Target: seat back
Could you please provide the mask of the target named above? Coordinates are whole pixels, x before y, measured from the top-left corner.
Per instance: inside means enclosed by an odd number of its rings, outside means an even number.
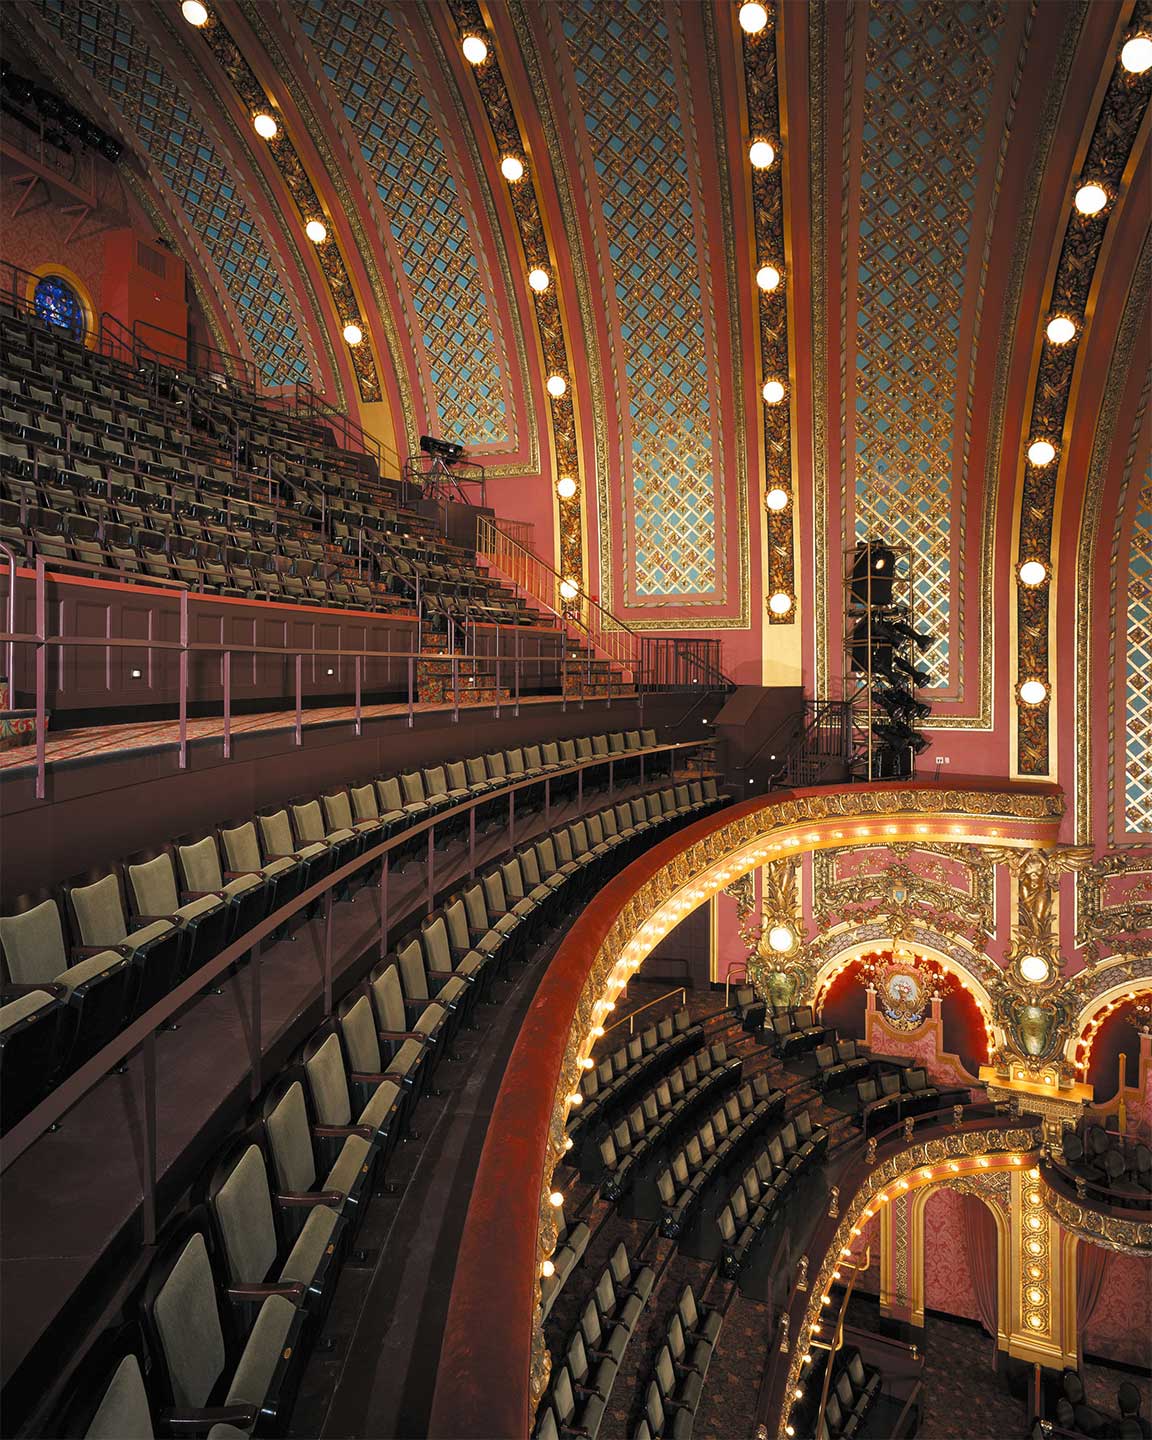
[[[294,854],[296,848],[287,811],[281,810],[275,813],[258,817],[262,841],[265,853],[268,857],[289,856]]]
[[[462,893],[470,929],[477,934],[483,934],[489,927],[489,919],[483,886],[479,882],[467,887]]]
[[[415,804],[425,801],[427,797],[424,791],[423,778],[420,772],[409,772],[401,775],[400,780],[405,802],[409,804]]]
[[[155,1434],[149,1401],[137,1355],[131,1352],[120,1360],[84,1433],[85,1440],[152,1440]]]
[[[83,946],[98,947],[120,944],[128,934],[119,882],[113,873],[89,885],[71,887],[68,894]]]
[[[147,862],[128,865],[127,871],[136,913],[140,915],[161,916],[173,914],[180,904],[171,857],[166,852]]]
[[[349,796],[346,791],[340,791],[334,794],[322,796],[327,826],[329,831],[352,829],[354,822]]]
[[[303,1085],[295,1078],[266,1106],[264,1124],[278,1189],[282,1193],[307,1193],[316,1182],[317,1176]]]
[[[319,1122],[324,1125],[347,1126],[351,1119],[351,1108],[346,1071],[338,1037],[332,1032],[305,1057],[304,1066],[315,1112]]]
[[[338,1017],[345,1051],[352,1072],[372,1074],[379,1073],[383,1068],[376,1025],[371,1005],[367,996],[361,995]]]
[[[462,897],[457,896],[445,905],[443,912],[449,944],[454,950],[467,950],[470,945],[467,911]]]
[[[424,784],[426,793],[429,798],[447,796],[448,791],[447,774],[444,766],[437,766],[426,769],[423,773]]]
[[[270,1272],[277,1255],[277,1238],[264,1156],[258,1144],[249,1144],[219,1184],[214,1183],[211,1203],[222,1241],[230,1280],[236,1284],[262,1284]]]
[[[262,859],[255,825],[250,820],[233,829],[221,828],[219,833],[224,846],[228,869],[235,872],[248,873],[262,869]]]
[[[454,968],[446,923],[443,916],[437,916],[424,924],[422,931],[422,945],[429,969],[434,971],[449,972]]]
[[[49,983],[67,967],[67,955],[59,912],[54,900],[47,900],[21,914],[0,918],[0,938],[9,977],[14,984],[21,985]]]
[[[395,776],[377,779],[376,785],[382,812],[398,811],[403,810],[405,802],[402,794],[399,780]]]
[[[418,938],[413,938],[397,948],[397,959],[405,996],[412,1000],[426,1000],[430,999],[422,947]]]
[[[486,906],[490,914],[497,915],[509,909],[508,901],[504,887],[501,871],[497,869],[489,872],[482,877],[482,881]]]
[[[226,1364],[225,1338],[221,1325],[211,1261],[203,1232],[197,1229],[189,1236],[155,1294],[151,1306],[152,1319],[162,1351],[175,1405],[179,1408],[202,1408],[208,1401]]]
[[[184,888],[191,891],[220,891],[224,883],[217,844],[211,835],[189,845],[177,845],[177,854],[184,880]]]
[[[370,987],[380,1030],[402,1032],[408,1028],[400,976],[397,966],[393,962],[379,969],[370,979]]]

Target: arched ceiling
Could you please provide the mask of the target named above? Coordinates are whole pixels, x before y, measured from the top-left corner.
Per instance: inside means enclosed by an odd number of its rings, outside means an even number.
[[[210,323],[273,386],[304,381],[354,410],[402,454],[426,431],[460,439],[489,466],[497,508],[536,524],[537,545],[620,616],[643,628],[720,632],[737,678],[785,680],[834,695],[841,667],[842,553],[859,535],[882,533],[911,547],[920,623],[932,631],[936,743],[967,768],[1073,781],[1071,757],[1086,723],[1085,694],[1110,695],[1112,728],[1145,735],[1152,706],[1146,457],[1148,134],[1152,72],[1132,77],[1117,62],[1123,39],[1152,22],[1149,0],[823,0],[778,6],[759,35],[742,33],[736,0],[443,0],[206,0],[212,20],[200,31],[183,21],[177,0],[16,0],[4,13],[45,68],[78,89],[130,148],[129,172],[158,224],[187,255]],[[1137,838],[1152,826],[1152,791],[1129,744],[1097,759]],[[1071,195],[1087,173],[1106,178],[1110,203],[1098,221],[1075,221]],[[1021,597],[1014,566],[1040,544],[1056,584]],[[1077,315],[1077,340],[1060,355],[1043,338],[1045,320],[1060,305]],[[1051,428],[1059,459],[1042,475],[1022,459],[1035,426]],[[1052,703],[1025,712],[1015,686],[1033,674],[1047,682]],[[250,126],[255,106],[271,107],[282,133],[270,146]],[[475,69],[460,54],[463,34],[484,33],[489,58]],[[775,163],[759,172],[747,163],[750,139],[771,140]],[[319,247],[303,231],[318,206],[330,233]],[[354,354],[340,337],[351,317],[368,337]],[[524,164],[524,179],[509,184],[499,166],[509,154]],[[1122,619],[1093,640],[1090,612],[1114,616]],[[783,278],[767,292],[754,279],[766,262]],[[550,284],[535,294],[526,276],[539,265]],[[554,494],[562,475],[578,480],[571,500]],[[761,387],[778,380],[783,398],[766,405]]]

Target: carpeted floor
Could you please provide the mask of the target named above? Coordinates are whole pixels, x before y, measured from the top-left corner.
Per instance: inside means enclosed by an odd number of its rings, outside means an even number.
[[[995,1341],[974,1325],[927,1316],[922,1345],[925,1362],[922,1396],[923,1404],[919,1440],[1024,1440],[1029,1420],[1023,1399],[1012,1394],[1004,1378],[991,1369]]]

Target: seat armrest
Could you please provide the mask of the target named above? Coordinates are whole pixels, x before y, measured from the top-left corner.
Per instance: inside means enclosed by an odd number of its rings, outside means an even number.
[[[216,1424],[227,1424],[243,1430],[251,1430],[255,1425],[258,1414],[256,1406],[229,1405],[198,1409],[174,1409],[161,1411],[157,1417],[160,1429],[170,1429],[182,1434],[203,1431],[206,1435]]]
[[[182,924],[180,917],[173,915],[149,915],[141,914],[134,917],[137,921],[148,923],[165,922],[171,924],[175,927],[179,928]]]
[[[367,1140],[371,1140],[374,1134],[372,1127],[365,1125],[335,1126],[322,1124],[312,1126],[312,1134],[317,1138],[328,1138],[341,1139],[355,1136]]]
[[[339,1192],[326,1192],[290,1193],[276,1195],[276,1202],[286,1208],[311,1208],[321,1205],[328,1205],[334,1208],[338,1208],[343,1204],[345,1196]]]
[[[237,879],[248,878],[254,875],[264,877],[265,873],[262,869],[251,871],[235,871],[227,870],[223,872],[223,877],[225,881]]]
[[[403,1002],[406,1010],[406,1012],[420,1014],[429,1004],[434,1003],[431,999],[427,1000],[412,1000],[405,998]]]
[[[427,969],[425,973],[428,977],[443,980],[447,980],[453,978],[456,972],[452,970]]]
[[[187,902],[197,900],[201,898],[215,898],[221,900],[225,900],[228,898],[223,891],[185,891],[181,892],[181,897],[183,902]]]
[[[78,959],[90,958],[110,950],[126,958],[132,956],[132,948],[121,944],[115,945],[103,946],[78,946],[72,947],[71,952],[73,958]]]
[[[4,982],[0,987],[0,991],[5,999],[15,998],[35,992],[47,993],[54,999],[66,1000],[69,993],[68,988],[62,984],[54,983],[34,983],[28,984],[9,982]]]
[[[283,1284],[236,1284],[228,1286],[226,1292],[230,1300],[237,1303],[254,1301],[274,1296],[282,1296],[291,1300],[298,1305],[302,1303],[306,1293],[306,1286],[301,1282],[288,1282]]]
[[[428,1043],[429,1037],[420,1032],[412,1031],[392,1031],[380,1030],[378,1034],[378,1039],[390,1041],[401,1041],[414,1040],[421,1043]]]
[[[382,1084],[385,1080],[395,1084],[395,1077],[384,1072],[350,1072],[348,1077],[351,1082],[361,1084]]]

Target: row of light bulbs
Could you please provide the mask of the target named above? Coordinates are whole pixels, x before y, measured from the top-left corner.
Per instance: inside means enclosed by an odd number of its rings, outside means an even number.
[[[1078,1071],[1086,1075],[1088,1070],[1091,1052],[1097,1032],[1106,1018],[1119,1008],[1137,999],[1134,991],[1111,1002],[1094,1017],[1077,1043],[1077,1050],[1085,1052],[1076,1062]]]
[[[488,39],[484,33],[474,30],[463,34],[461,41],[461,50],[465,60],[475,68],[486,62],[490,53]],[[507,153],[500,158],[499,167],[502,176],[510,184],[516,185],[524,178],[526,171],[524,162],[518,155]],[[527,275],[528,285],[536,295],[542,295],[549,289],[552,276],[544,266],[537,264],[530,268]],[[546,391],[552,399],[560,399],[567,393],[568,383],[564,375],[557,372],[546,377]],[[560,476],[556,484],[556,493],[563,500],[571,499],[577,494],[577,482],[571,476]],[[575,600],[581,592],[577,580],[567,577],[560,580],[559,591],[562,599],[569,602]]]
[[[1082,179],[1073,196],[1074,209],[1086,220],[1102,215],[1112,198],[1107,187],[1096,179]],[[1119,51],[1121,64],[1130,75],[1142,75],[1152,67],[1152,35],[1139,32],[1128,37]],[[1061,313],[1050,315],[1045,332],[1048,342],[1056,347],[1068,344],[1078,337],[1079,327],[1076,317]],[[1026,453],[1028,462],[1038,468],[1046,467],[1055,460],[1058,451],[1052,441],[1042,436],[1030,440]],[[1024,585],[1035,589],[1049,579],[1048,567],[1041,561],[1033,558],[1022,561],[1017,570],[1018,579]],[[1030,706],[1041,705],[1048,695],[1048,687],[1043,680],[1033,677],[1022,681],[1017,689],[1020,700]]]

